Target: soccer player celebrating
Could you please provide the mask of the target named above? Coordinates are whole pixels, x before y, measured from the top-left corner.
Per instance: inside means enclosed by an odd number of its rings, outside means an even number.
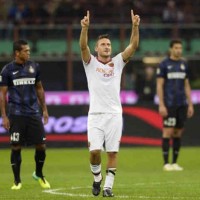
[[[45,134],[40,111],[41,106],[43,112],[44,124],[48,123],[48,112],[46,107],[43,87],[40,78],[40,73],[39,64],[36,63],[29,60],[30,54],[30,48],[27,42],[23,40],[19,40],[13,43],[14,61],[11,62],[4,66],[1,72],[0,77],[1,105],[1,112],[3,124],[3,127],[8,130],[10,134],[11,146],[11,164],[14,176],[14,185],[10,188],[13,190],[17,190],[21,189],[22,185],[20,176],[21,156],[21,148],[23,144],[28,144],[26,145],[35,144],[35,155],[36,169],[32,176],[39,182],[42,188],[50,188],[50,185],[44,177],[42,171],[46,156],[45,151]],[[8,92],[8,116],[6,112],[7,97]],[[39,107],[38,101],[39,100],[40,105]]]
[[[88,117],[88,142],[90,153],[90,165],[94,178],[92,193],[96,196],[100,194],[101,187],[100,186],[103,179],[101,171],[101,151],[103,147],[103,143],[105,142],[105,147],[108,158],[105,182],[103,190],[103,197],[113,197],[112,188],[114,183],[114,179],[116,171],[117,161],[117,153],[119,150],[120,141],[122,132],[122,109],[120,99],[120,84],[122,72],[125,65],[133,55],[138,46],[139,40],[139,32],[138,28],[140,21],[139,15],[134,15],[133,10],[131,10],[132,27],[131,32],[130,42],[124,51],[112,58],[111,56],[112,50],[111,41],[108,35],[100,35],[97,40],[95,48],[98,57],[94,57],[90,52],[88,45],[88,31],[90,23],[90,14],[88,10],[86,15],[81,21],[80,47],[83,63],[87,78],[90,97],[90,107]]]
[[[193,106],[190,95],[191,91],[190,84],[188,78],[188,67],[186,62],[181,58],[182,54],[182,42],[179,40],[172,40],[170,43],[170,55],[161,62],[159,67],[157,70],[157,92],[159,99],[159,112],[163,119],[163,131],[162,148],[164,161],[164,165],[163,170],[168,171],[181,171],[184,169],[177,164],[177,160],[179,152],[181,145],[181,136],[183,132],[184,124],[187,117],[191,118],[194,112]],[[169,163],[169,158],[170,138],[172,138],[173,153],[172,164]]]

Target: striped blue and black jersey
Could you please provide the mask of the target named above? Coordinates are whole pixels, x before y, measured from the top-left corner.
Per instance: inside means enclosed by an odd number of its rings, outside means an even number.
[[[186,62],[182,59],[181,59],[177,61],[173,60],[168,57],[167,56],[160,64],[158,69],[157,70],[157,78],[161,77],[164,78],[164,101],[165,105],[169,107],[174,106],[180,106],[187,105],[185,90],[185,81],[188,77],[188,66]]]
[[[4,67],[1,72],[0,77],[0,86],[7,86],[8,88],[8,115],[25,115],[23,116],[36,115],[36,116],[40,115],[40,111],[35,87],[36,82],[40,81],[40,73],[39,64],[31,61],[28,61],[24,64],[18,64],[14,61],[13,61],[4,66]]]

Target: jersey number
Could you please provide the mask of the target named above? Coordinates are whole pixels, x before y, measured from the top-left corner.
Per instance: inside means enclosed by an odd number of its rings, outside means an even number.
[[[164,125],[169,126],[175,126],[176,124],[176,118],[169,118],[165,120],[164,121]]]
[[[19,140],[19,136],[21,135],[17,132],[14,132],[11,136],[11,141],[16,142],[20,141]]]

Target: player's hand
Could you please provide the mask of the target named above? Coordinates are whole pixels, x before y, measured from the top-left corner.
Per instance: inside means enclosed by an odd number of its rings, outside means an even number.
[[[47,111],[43,111],[43,120],[45,126],[48,122],[49,116]]]
[[[81,21],[81,24],[82,28],[87,27],[89,27],[90,21],[90,13],[91,12],[87,11],[87,15],[85,16],[84,17]]]
[[[9,130],[10,128],[10,122],[7,116],[3,116],[5,117],[2,117],[2,124],[5,129]]]
[[[187,117],[190,118],[192,117],[194,113],[194,109],[193,105],[190,105],[188,106]]]
[[[133,9],[132,11],[131,9],[131,17],[133,26],[139,26],[140,23],[140,19],[139,15],[134,15]]]
[[[166,117],[168,114],[167,108],[164,106],[159,106],[159,112],[162,117]]]

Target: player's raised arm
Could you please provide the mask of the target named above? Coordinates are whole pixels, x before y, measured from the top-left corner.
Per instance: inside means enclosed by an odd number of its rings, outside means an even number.
[[[89,61],[90,57],[90,50],[88,46],[88,32],[90,21],[90,13],[91,12],[87,11],[87,15],[85,16],[84,17],[81,21],[81,25],[82,29],[81,30],[79,44],[80,44],[81,54],[83,60],[86,64]]]
[[[132,29],[131,33],[130,42],[129,44],[126,48],[122,53],[123,60],[126,62],[129,61],[129,60],[136,50],[138,46],[139,42],[139,31],[140,17],[138,15],[134,15],[133,10],[131,10]]]

